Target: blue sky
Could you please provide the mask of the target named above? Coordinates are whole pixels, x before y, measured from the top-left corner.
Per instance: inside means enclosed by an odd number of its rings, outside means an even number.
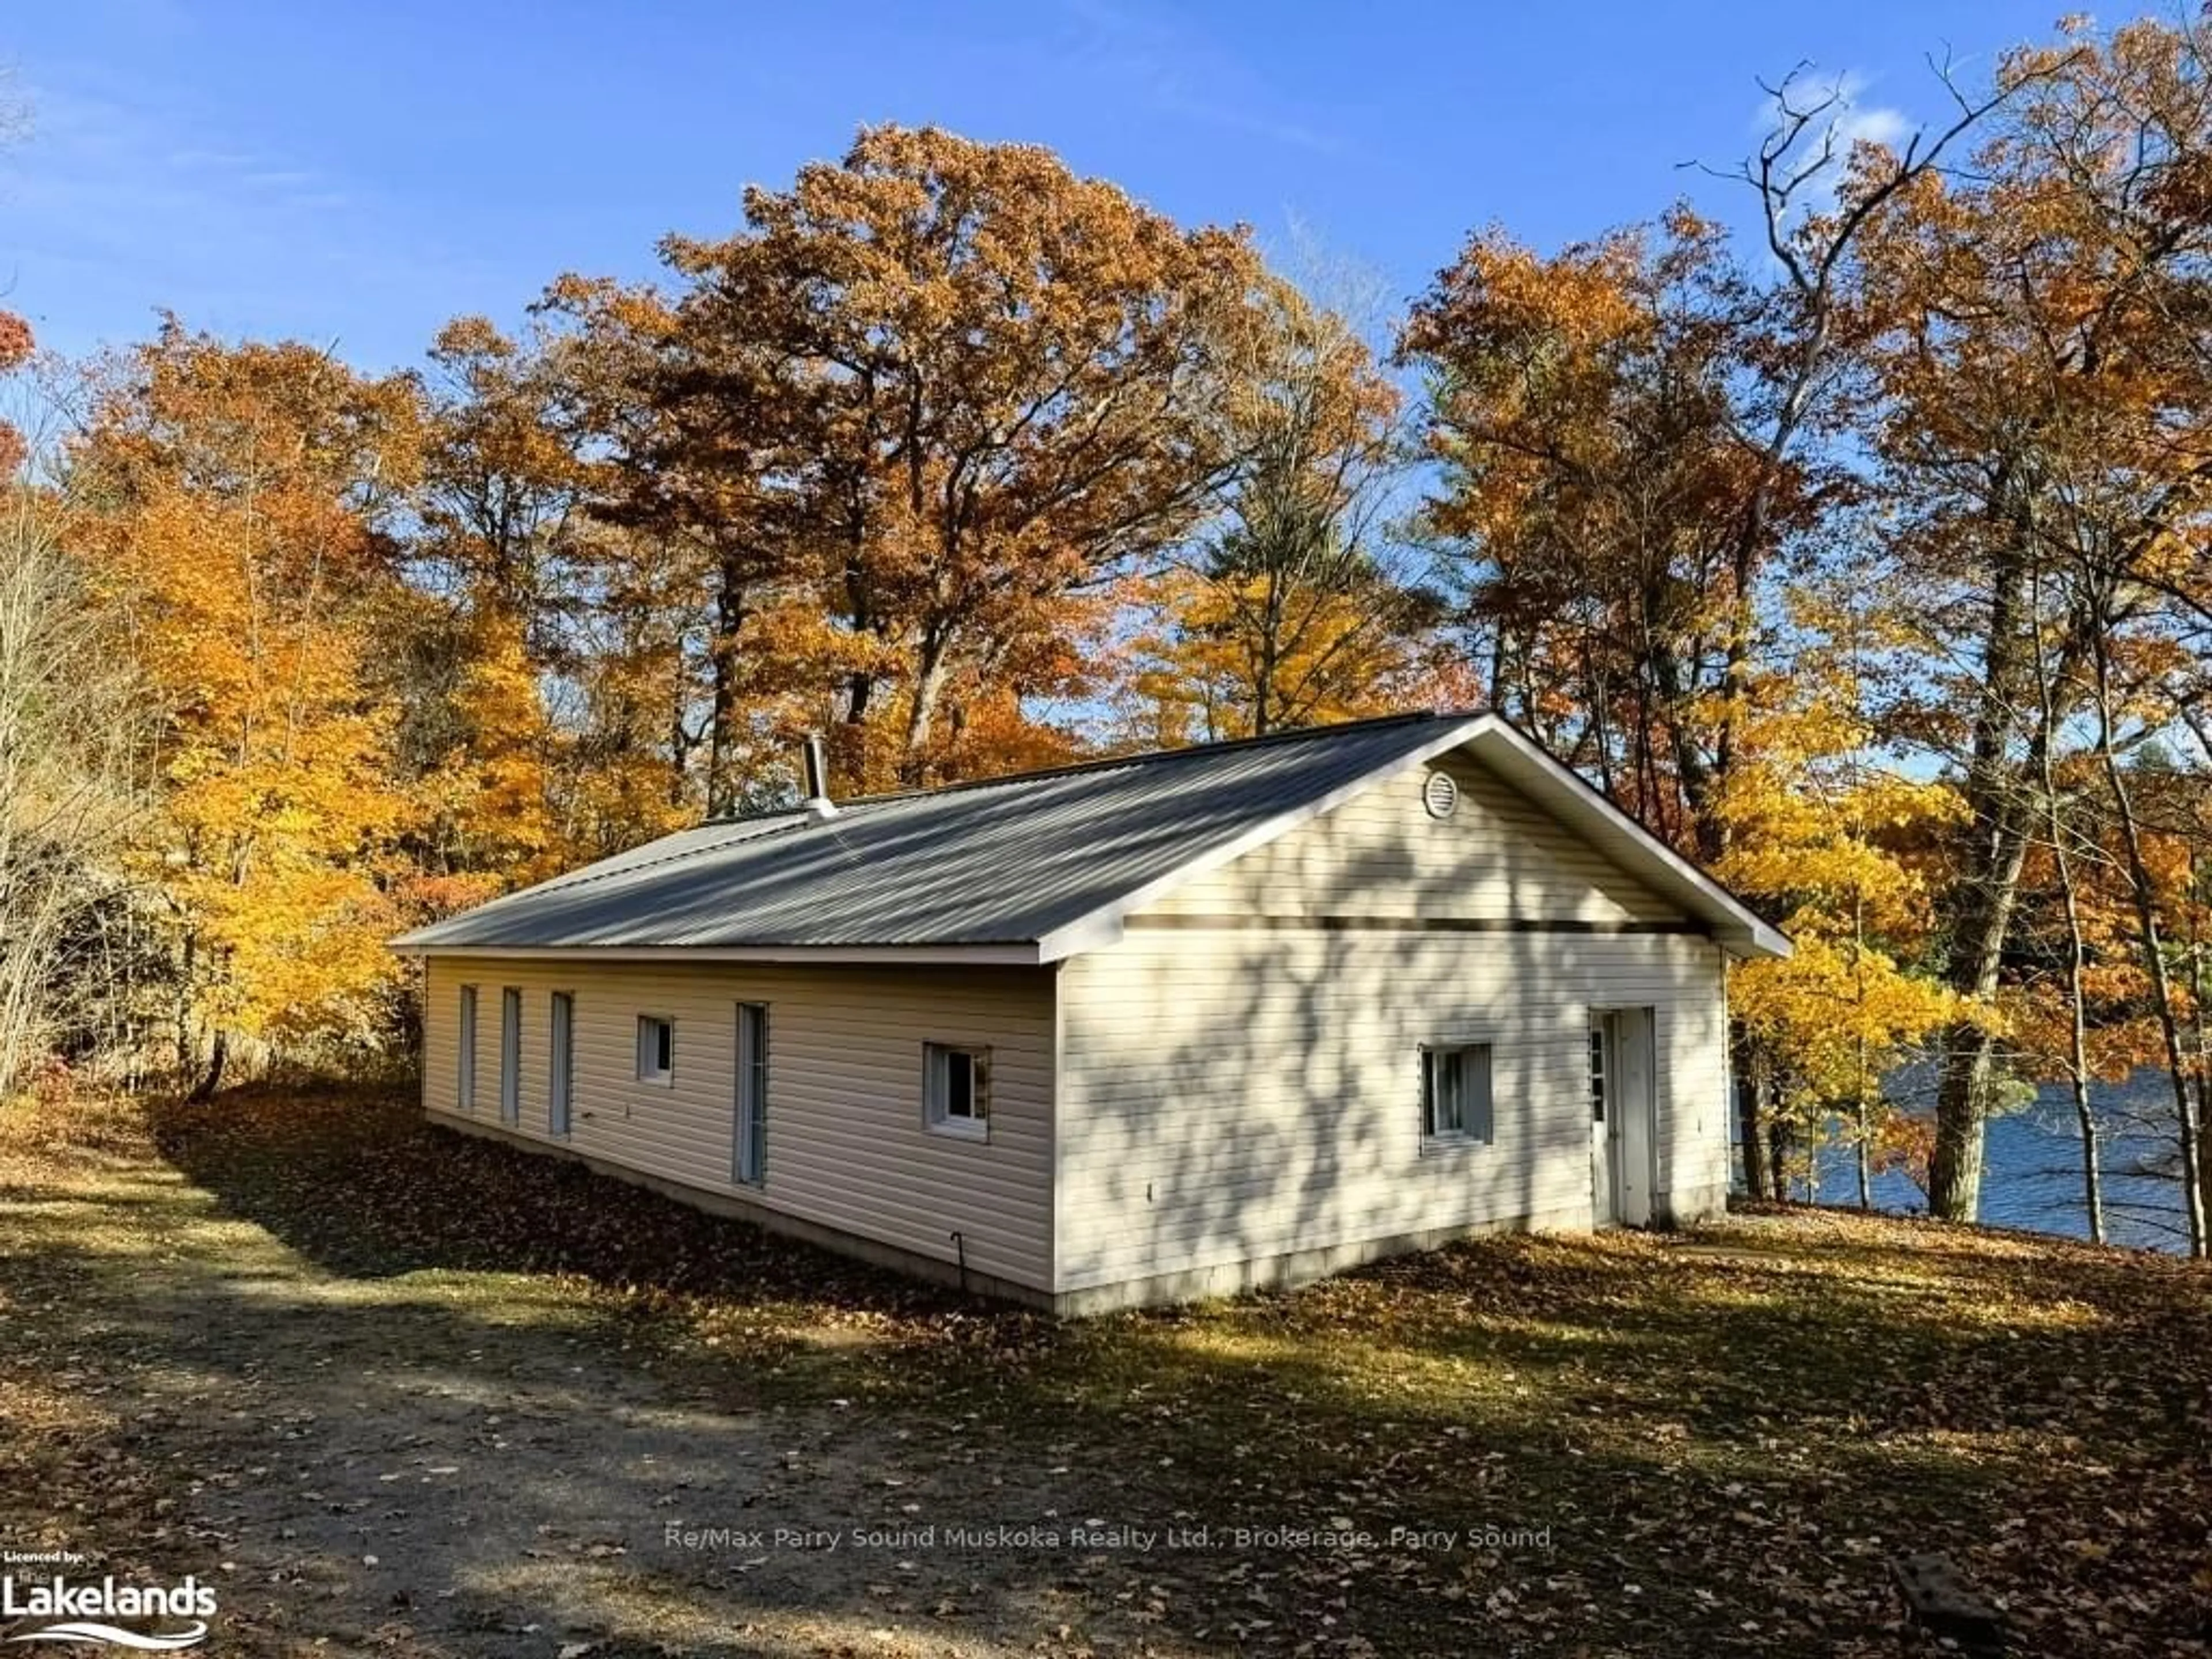
[[[509,321],[560,270],[648,276],[659,234],[726,232],[747,182],[784,183],[804,160],[838,155],[861,122],[938,123],[980,138],[1039,141],[1184,222],[1244,220],[1279,246],[1297,223],[1332,257],[1370,269],[1394,300],[1415,293],[1475,226],[1495,221],[1546,246],[1649,214],[1686,189],[1721,211],[1735,198],[1677,163],[1738,161],[1756,138],[1757,79],[1806,59],[1858,85],[1862,119],[1881,127],[1940,115],[1943,98],[1923,59],[1948,51],[1970,76],[2005,45],[2045,35],[2058,8],[1998,0],[1853,0],[1826,4],[1668,4],[1644,0],[1415,5],[1291,0],[1176,8],[1140,0],[1066,0],[939,6],[392,0],[345,5],[319,0],[70,0],[0,20],[0,58],[31,115],[29,137],[0,158],[0,301],[31,317],[45,343],[70,351],[143,336],[161,306],[224,334],[301,335],[375,368],[412,363],[443,319],[476,311]]]

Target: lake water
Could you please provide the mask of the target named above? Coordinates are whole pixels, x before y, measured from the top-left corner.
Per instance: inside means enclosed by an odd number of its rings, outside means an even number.
[[[2088,1235],[2081,1162],[2081,1143],[2069,1088],[2063,1085],[2045,1087],[2031,1105],[1990,1121],[1978,1219],[1987,1224],[2084,1238]],[[2185,1212],[2178,1182],[2143,1170],[2172,1167],[2173,1142],[2156,1127],[2172,1122],[2170,1086],[2164,1073],[2145,1071],[2122,1085],[2096,1085],[2091,1093],[2100,1122],[2107,1239],[2113,1243],[2176,1252],[2185,1249]],[[1850,1148],[1831,1147],[1822,1157],[1819,1197],[1826,1203],[1848,1204],[1856,1200],[1856,1166]],[[1877,1175],[1873,1196],[1877,1207],[1903,1212],[1925,1212],[1925,1198],[1917,1185],[1902,1174]]]

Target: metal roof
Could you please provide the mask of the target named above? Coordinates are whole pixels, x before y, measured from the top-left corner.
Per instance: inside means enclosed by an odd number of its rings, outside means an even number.
[[[1245,741],[1162,751],[983,782],[845,802],[826,820],[802,810],[703,823],[404,935],[399,948],[982,945],[1036,941],[1261,825],[1434,747],[1459,718],[1422,714]]]
[[[559,950],[904,956],[927,950],[975,959],[1006,946],[1002,960],[1049,961],[1110,940],[1122,915],[1188,876],[1225,861],[1405,767],[1482,735],[1571,779],[1571,775],[1492,715],[1419,714],[1240,741],[1114,758],[1008,778],[845,802],[827,819],[803,809],[702,824],[407,933],[393,942],[404,951]],[[1626,825],[1631,860],[1665,859],[1687,871],[1691,906],[1741,933],[1747,911],[1603,803],[1609,840]],[[1554,796],[1553,807],[1586,815],[1594,810],[1578,796]]]

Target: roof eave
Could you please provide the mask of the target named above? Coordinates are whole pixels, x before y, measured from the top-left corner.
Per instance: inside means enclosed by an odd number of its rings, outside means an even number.
[[[1729,956],[1739,960],[1787,958],[1794,954],[1794,945],[1786,934],[1763,921],[1751,927],[1717,931],[1716,936]]]
[[[1492,720],[1475,752],[1505,763],[1510,780],[1516,776],[1525,788],[1532,777],[1548,786],[1545,804],[1570,822],[1579,820],[1586,830],[1597,826],[1618,836],[1628,856],[1622,866],[1654,884],[1711,928],[1713,935],[1731,955],[1748,958],[1781,958],[1794,954],[1790,939],[1703,869],[1664,843],[1579,775],[1524,733],[1504,720]]]
[[[1036,966],[1046,962],[1036,940],[962,944],[933,943],[902,945],[623,945],[442,943],[420,938],[422,929],[388,942],[392,951],[413,957],[497,958],[580,963],[714,962],[810,964]]]

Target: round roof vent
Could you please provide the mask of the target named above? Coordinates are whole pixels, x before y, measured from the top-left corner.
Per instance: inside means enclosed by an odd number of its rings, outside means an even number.
[[[1431,770],[1427,775],[1423,787],[1423,800],[1428,814],[1439,820],[1449,819],[1455,813],[1459,799],[1459,790],[1455,779],[1443,770]]]

